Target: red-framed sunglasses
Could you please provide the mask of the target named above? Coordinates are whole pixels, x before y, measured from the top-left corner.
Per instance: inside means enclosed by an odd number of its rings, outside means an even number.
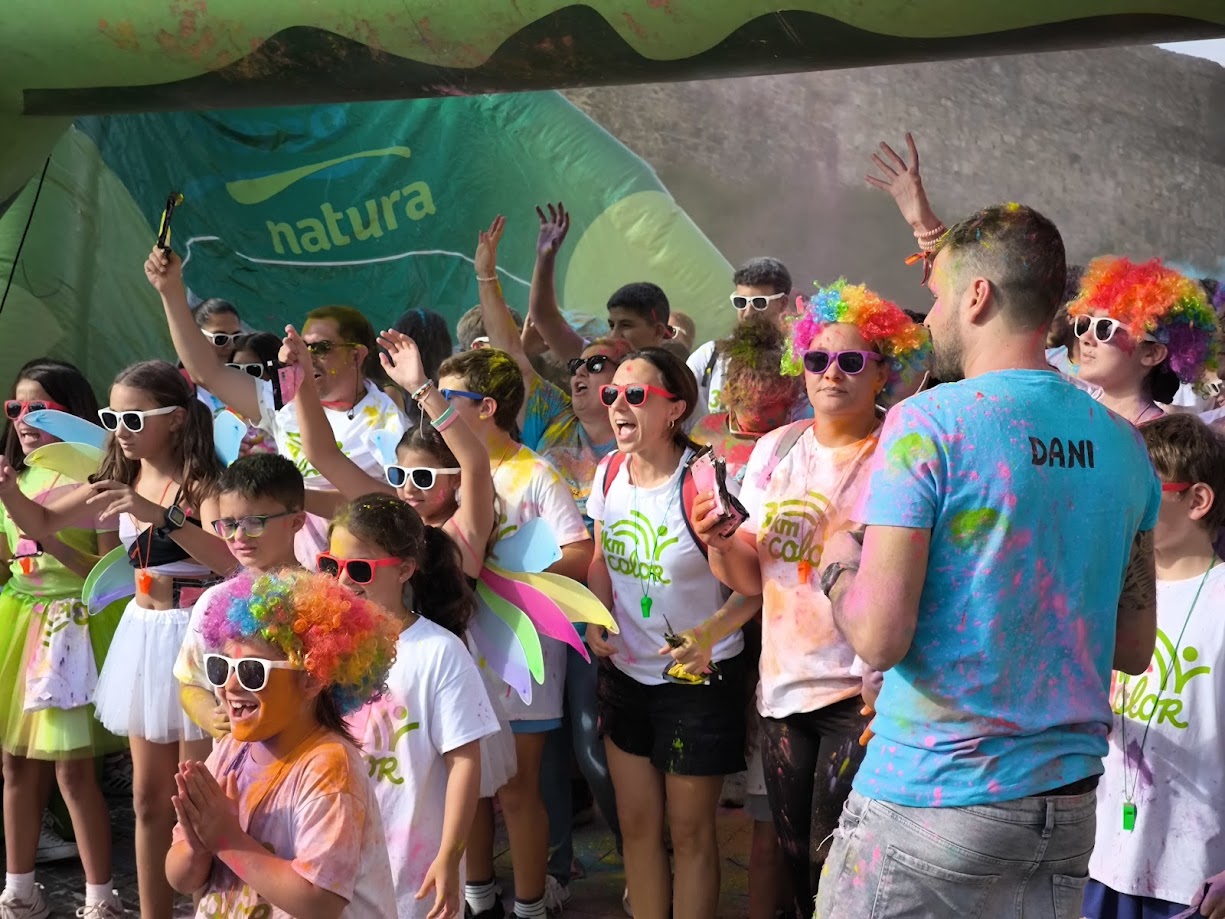
[[[366,559],[346,559],[324,552],[317,555],[317,571],[338,579],[341,571],[345,572],[351,581],[358,584],[368,584],[373,580],[375,569],[400,565],[403,560],[396,558]]]
[[[65,412],[69,411],[66,407],[52,400],[24,400],[10,399],[5,401],[5,415],[10,420],[17,420],[29,413],[34,411],[51,410]]]
[[[1192,487],[1193,483],[1181,482],[1164,482],[1162,485],[1162,492],[1182,493],[1188,490]]]
[[[675,395],[661,388],[652,385],[638,384],[624,384],[618,385],[608,384],[601,387],[600,397],[603,404],[610,407],[614,405],[620,395],[624,395],[626,402],[632,406],[638,406],[643,404],[650,393],[671,400],[678,399]]]

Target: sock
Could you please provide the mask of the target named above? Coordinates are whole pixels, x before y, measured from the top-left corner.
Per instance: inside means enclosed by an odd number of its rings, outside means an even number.
[[[103,884],[92,884],[86,883],[86,905],[92,905],[110,901],[114,894],[113,883],[113,879],[109,879]]]
[[[465,884],[465,899],[474,914],[479,914],[494,907],[496,901],[495,882],[491,880],[486,882]]]
[[[518,919],[546,919],[546,911],[543,897],[527,903],[516,899],[514,909],[514,916]]]
[[[23,874],[6,873],[5,880],[5,889],[11,891],[20,901],[27,902],[33,899],[35,883],[35,872],[31,872]]]

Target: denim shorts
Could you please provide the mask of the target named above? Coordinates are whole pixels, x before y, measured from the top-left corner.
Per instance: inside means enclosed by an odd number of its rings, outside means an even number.
[[[871,800],[853,791],[847,802],[819,883],[815,919],[917,919],[937,916],[976,919],[1080,919],[1096,827],[1096,791],[1078,795],[1030,797],[998,804],[940,808],[912,808]]]
[[[599,689],[601,732],[624,752],[649,759],[655,768],[666,774],[689,776],[724,776],[745,770],[746,719],[744,705],[745,664],[742,654],[718,663],[722,679],[712,679],[708,685],[642,684],[610,665],[601,666]]]

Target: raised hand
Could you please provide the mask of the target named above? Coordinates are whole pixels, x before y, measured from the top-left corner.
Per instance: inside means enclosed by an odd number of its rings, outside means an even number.
[[[182,269],[182,262],[178,255],[172,251],[164,251],[155,245],[144,266],[146,276],[150,284],[161,294],[179,290],[183,288]]]
[[[505,228],[506,218],[499,214],[493,220],[488,229],[479,233],[478,244],[474,261],[477,277],[496,277],[496,263],[497,249]]]
[[[382,366],[392,380],[411,394],[419,389],[427,381],[419,350],[412,338],[396,330],[386,330],[381,333],[377,340],[378,345],[384,350],[379,355]]]
[[[550,203],[546,205],[548,213],[548,217],[538,205],[536,211],[540,224],[537,246],[537,258],[555,257],[566,237],[570,224],[570,216],[562,203],[558,201],[556,205]]]
[[[888,192],[893,198],[904,219],[916,230],[926,230],[934,228],[939,223],[930,206],[921,178],[918,152],[912,135],[908,131],[906,139],[909,163],[884,142],[880,142],[880,153],[873,154],[871,158],[880,175],[868,174],[864,177],[868,184]]]
[[[288,365],[297,365],[305,369],[312,366],[312,358],[306,344],[294,326],[286,325],[282,347],[278,357],[281,363]]]

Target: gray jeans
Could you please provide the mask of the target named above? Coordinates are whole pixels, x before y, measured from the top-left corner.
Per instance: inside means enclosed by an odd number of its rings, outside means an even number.
[[[910,808],[872,800],[853,792],[848,799],[819,883],[815,919],[1045,919],[1079,919],[1096,829],[1096,791],[1081,795],[1026,798],[997,804],[941,808]]]

